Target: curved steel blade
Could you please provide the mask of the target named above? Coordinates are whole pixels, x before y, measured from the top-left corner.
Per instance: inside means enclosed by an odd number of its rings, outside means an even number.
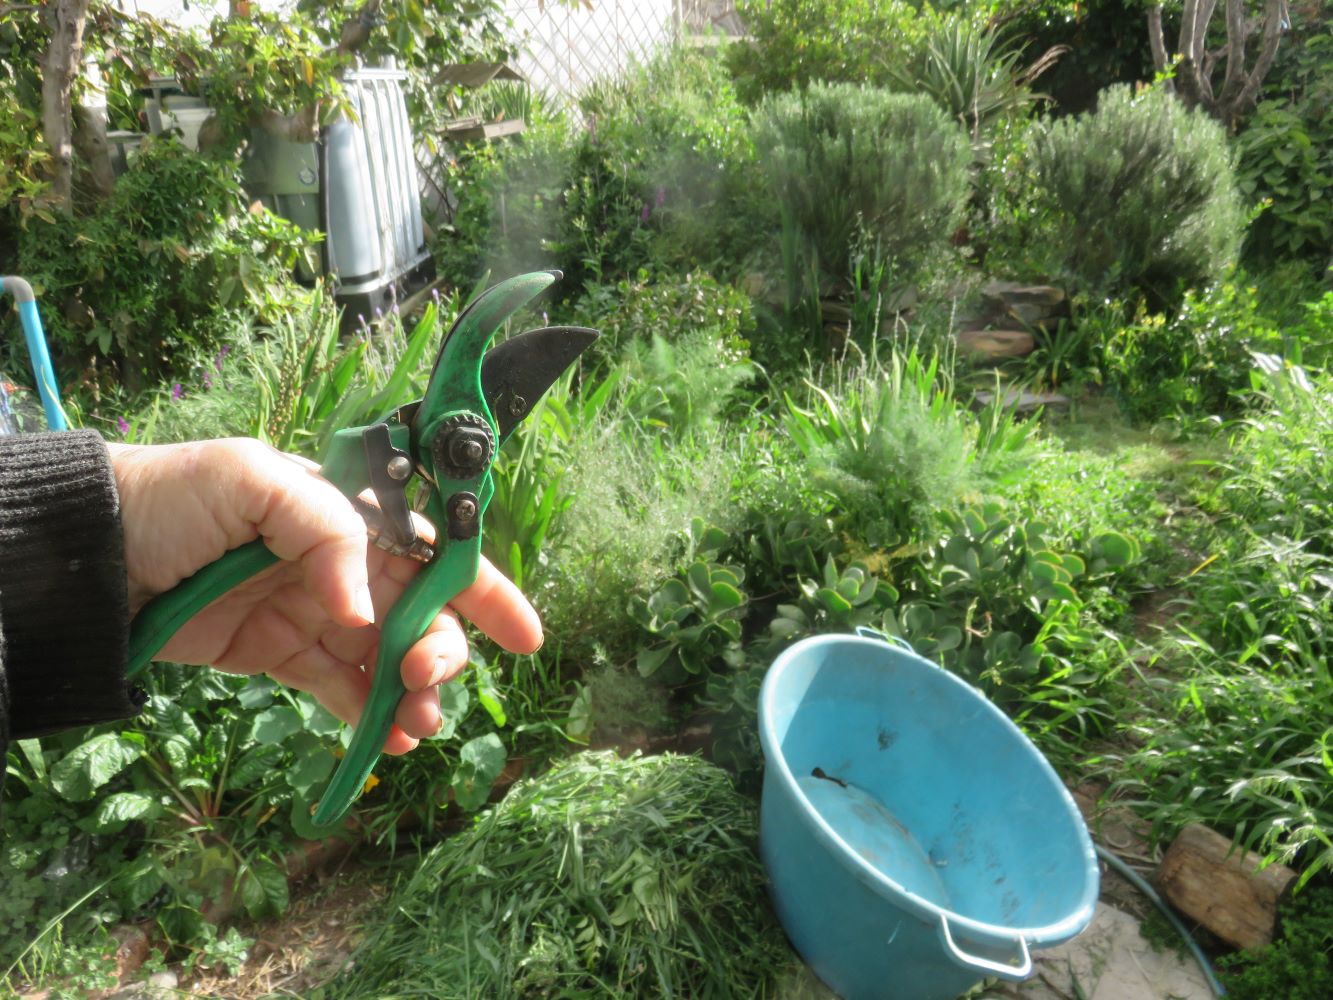
[[[481,383],[483,395],[496,422],[501,444],[528,414],[549,388],[599,335],[597,331],[580,327],[547,327],[515,336],[492,348],[484,357],[481,368]]]
[[[428,443],[433,427],[446,412],[461,409],[479,409],[483,404],[479,382],[479,372],[487,347],[502,324],[560,277],[559,271],[543,271],[516,276],[489,288],[474,300],[458,317],[440,347],[420,405],[411,418],[413,448]]]

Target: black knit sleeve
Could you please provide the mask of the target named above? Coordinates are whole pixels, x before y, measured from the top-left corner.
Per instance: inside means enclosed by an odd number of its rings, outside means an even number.
[[[118,498],[107,448],[95,431],[0,436],[0,753],[8,739],[38,736],[68,728],[129,717],[140,709],[143,697],[129,688],[125,675],[129,621],[126,576]]]

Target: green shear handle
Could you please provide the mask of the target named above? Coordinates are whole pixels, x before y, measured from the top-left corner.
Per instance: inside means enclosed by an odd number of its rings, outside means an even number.
[[[416,541],[404,490],[414,472],[430,492],[424,513],[438,531],[433,554],[382,621],[378,656],[368,698],[349,747],[312,817],[315,826],[331,826],[342,818],[358,796],[378,760],[405,691],[400,668],[405,654],[419,641],[444,607],[477,579],[483,517],[494,491],[490,470],[499,447],[550,385],[598,334],[579,328],[546,328],[514,337],[487,353],[492,338],[505,321],[561,276],[556,272],[540,272],[514,277],[483,292],[459,317],[442,345],[423,398],[393,411],[375,424],[338,430],[320,473],[351,499],[370,487],[376,495],[393,543],[404,547]],[[208,604],[278,560],[260,539],[233,550],[143,607],[132,623],[129,673],[141,672],[177,630]]]

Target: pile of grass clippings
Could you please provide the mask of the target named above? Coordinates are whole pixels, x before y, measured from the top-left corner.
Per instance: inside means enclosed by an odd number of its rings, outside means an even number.
[[[765,874],[757,853],[756,805],[735,791],[726,773],[699,758],[676,756],[620,758],[609,752],[573,756],[540,777],[518,783],[501,803],[479,816],[473,827],[434,847],[387,909],[386,922],[365,941],[347,973],[318,992],[321,1000],[370,997],[495,998],[516,997],[758,997],[774,993],[778,979],[796,962],[765,896]]]

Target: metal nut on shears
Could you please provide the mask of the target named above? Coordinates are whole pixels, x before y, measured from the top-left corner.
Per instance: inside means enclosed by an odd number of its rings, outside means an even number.
[[[431,448],[437,475],[456,480],[472,479],[484,472],[489,465],[495,450],[495,440],[490,424],[483,418],[474,414],[458,414],[445,421],[436,433]]]

